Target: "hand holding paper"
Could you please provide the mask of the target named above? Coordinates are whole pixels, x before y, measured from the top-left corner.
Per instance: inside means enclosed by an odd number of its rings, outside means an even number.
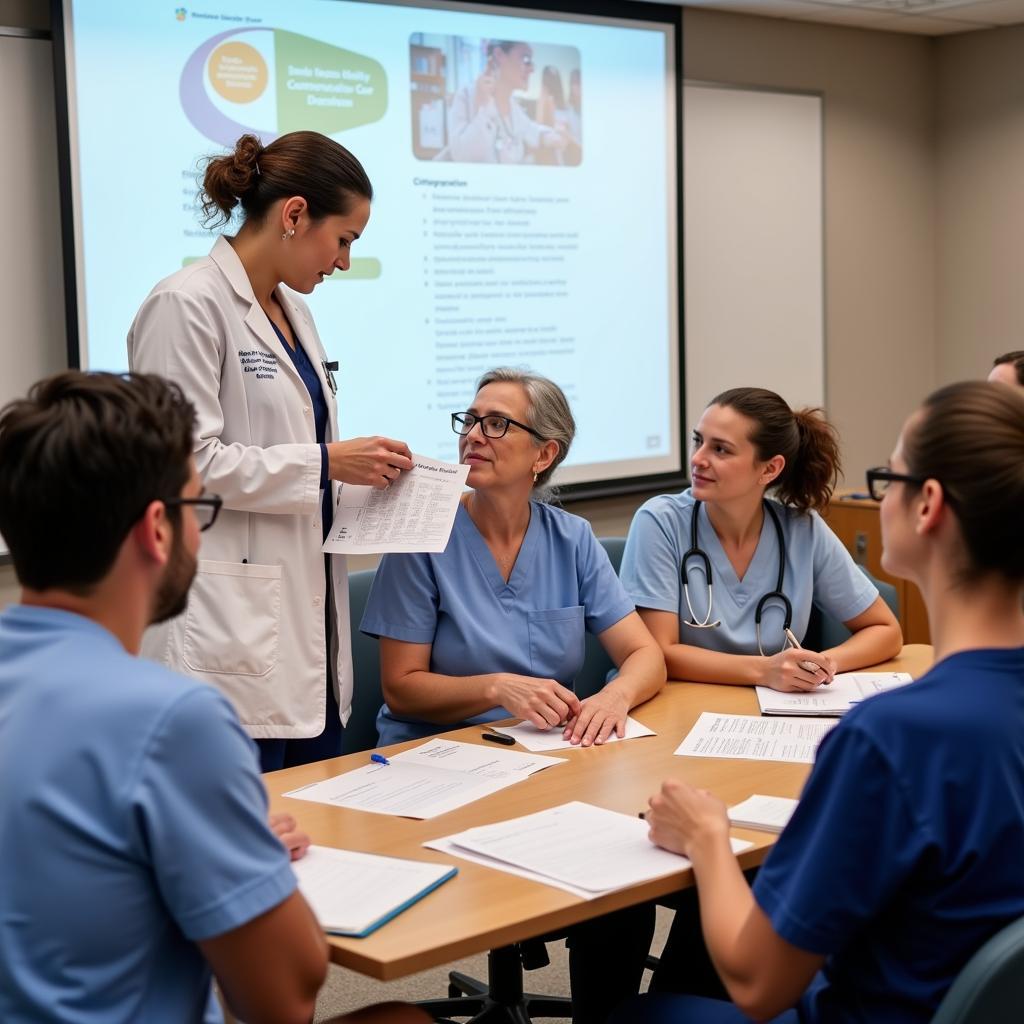
[[[411,467],[383,490],[379,486],[343,484],[331,529],[322,550],[333,553],[440,552],[447,546],[461,493],[469,470],[468,466],[441,462],[414,454]]]

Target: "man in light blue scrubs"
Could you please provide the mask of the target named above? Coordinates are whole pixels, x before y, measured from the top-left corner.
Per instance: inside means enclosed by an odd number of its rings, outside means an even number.
[[[214,522],[221,499],[203,494],[191,456],[194,411],[177,387],[154,377],[68,372],[37,384],[28,397],[0,411],[0,524],[23,589],[21,602],[0,613],[0,1020],[7,1024],[50,1021],[178,1023],[224,1019],[210,989],[214,972],[233,1011],[252,1023],[311,1018],[327,964],[325,941],[289,867],[289,838],[271,831],[255,750],[228,702],[215,690],[136,657],[146,625],[181,612],[196,566],[200,531]]]

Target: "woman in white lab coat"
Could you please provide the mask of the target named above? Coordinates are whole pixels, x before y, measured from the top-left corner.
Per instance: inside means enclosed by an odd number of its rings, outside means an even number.
[[[133,371],[158,373],[179,383],[197,410],[194,458],[207,490],[223,497],[223,510],[215,526],[204,535],[196,579],[185,614],[146,635],[145,653],[218,687],[231,699],[245,727],[258,743],[264,771],[336,756],[353,697],[345,558],[321,553],[338,482],[385,487],[411,464],[406,444],[379,436],[339,441],[334,379],[310,312],[296,293],[307,293],[336,270],[348,270],[351,249],[369,219],[372,187],[358,159],[337,143],[315,132],[294,132],[264,147],[255,136],[243,135],[230,155],[208,161],[201,195],[207,217],[228,219],[239,203],[245,216],[237,235],[218,238],[209,256],[190,264],[157,284],[140,308],[128,336],[129,363]]]

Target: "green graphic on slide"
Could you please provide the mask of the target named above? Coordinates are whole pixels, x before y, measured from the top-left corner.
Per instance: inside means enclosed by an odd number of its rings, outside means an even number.
[[[375,60],[306,36],[276,29],[274,33],[276,57],[278,120],[280,133],[303,129],[331,134],[374,122],[384,117],[387,106],[387,79],[383,66]]]

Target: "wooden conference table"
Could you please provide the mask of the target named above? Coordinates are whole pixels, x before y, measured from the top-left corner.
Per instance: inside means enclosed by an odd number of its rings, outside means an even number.
[[[633,714],[658,735],[599,748],[556,750],[552,756],[565,757],[569,763],[541,771],[522,782],[434,819],[414,820],[357,811],[283,797],[283,793],[366,764],[369,754],[363,752],[265,775],[272,810],[291,812],[316,844],[458,865],[458,875],[364,940],[329,936],[332,961],[377,979],[389,980],[560,929],[607,912],[660,897],[693,883],[689,869],[587,901],[564,891],[423,848],[424,841],[577,800],[630,814],[639,813],[665,777],[676,777],[710,790],[731,806],[754,793],[797,797],[811,766],[762,761],[677,757],[672,754],[702,711],[758,714],[756,696],[750,687],[673,682]],[[908,644],[897,658],[876,668],[921,676],[932,663],[932,647]],[[738,858],[745,869],[760,864],[776,838],[767,833],[734,828],[733,834],[754,844]],[[447,732],[446,738],[481,744],[479,726]],[[396,753],[422,743],[414,741],[381,748],[384,753]]]

